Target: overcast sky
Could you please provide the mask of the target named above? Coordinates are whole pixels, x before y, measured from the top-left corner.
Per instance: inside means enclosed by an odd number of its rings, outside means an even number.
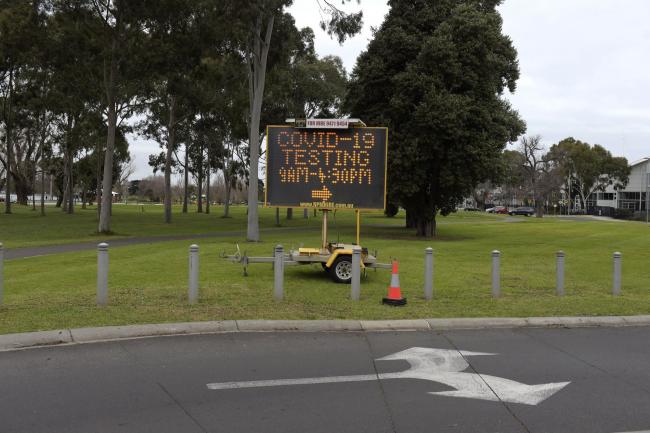
[[[650,0],[506,0],[499,9],[504,21],[504,33],[510,36],[518,52],[521,73],[516,92],[508,97],[527,124],[527,135],[540,135],[547,146],[569,136],[594,144],[601,144],[617,156],[625,156],[631,162],[650,155]],[[372,37],[371,27],[378,27],[389,10],[385,0],[361,0],[360,6],[354,2],[346,8],[352,10],[362,9],[364,13],[364,27],[361,34],[339,45],[318,27],[320,19],[316,0],[295,0],[290,10],[298,27],[312,26],[316,34],[316,49],[320,56],[333,54],[341,57],[348,72],[353,68],[357,57]],[[131,147],[137,170],[132,178],[141,178],[152,174],[147,162],[148,154],[159,151],[157,145],[136,140]]]

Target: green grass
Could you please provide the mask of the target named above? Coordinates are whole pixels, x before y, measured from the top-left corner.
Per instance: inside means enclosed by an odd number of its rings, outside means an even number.
[[[233,252],[237,241],[251,255],[270,255],[274,245],[281,242],[286,248],[319,245],[319,219],[302,220],[301,214],[290,224],[311,226],[315,229],[288,233],[265,232],[261,243],[250,244],[236,238],[200,238],[200,303],[194,306],[187,305],[187,269],[189,240],[115,248],[110,251],[109,307],[95,308],[96,257],[94,252],[82,252],[7,261],[5,265],[5,303],[0,308],[0,333],[89,326],[180,321],[236,319],[393,319],[435,317],[597,315],[650,314],[650,228],[643,223],[584,221],[570,221],[551,217],[542,219],[460,213],[439,220],[439,237],[432,241],[417,240],[411,231],[402,228],[403,218],[388,219],[379,214],[364,215],[361,242],[371,250],[378,249],[381,262],[393,257],[399,260],[402,292],[408,299],[407,307],[397,308],[380,305],[391,277],[387,270],[369,271],[363,282],[360,302],[349,301],[349,285],[334,284],[317,265],[287,267],[285,277],[285,302],[272,301],[273,273],[268,264],[250,264],[248,277],[243,277],[241,266],[219,258],[221,251]],[[115,208],[115,225],[132,235],[149,234],[216,232],[218,223],[243,230],[245,218],[242,208],[236,209],[236,217],[225,222],[216,215],[209,216],[192,214],[177,218],[173,229],[163,231],[147,209],[144,214]],[[423,251],[426,246],[434,247],[435,265],[434,301],[427,302],[422,298]],[[40,236],[50,241],[61,238],[62,233],[76,233],[70,221],[89,217],[80,213],[72,217],[50,215],[59,226],[42,226]],[[502,298],[494,300],[490,295],[490,251],[498,248],[502,253]],[[330,239],[353,240],[354,228],[352,214],[341,212],[330,228]],[[611,297],[611,256],[614,251],[623,252],[623,278],[622,297]],[[555,297],[555,252],[561,249],[566,253],[566,297]],[[13,217],[22,232],[27,232],[31,215],[20,211]],[[274,224],[273,210],[262,210],[263,226],[270,227]],[[7,238],[6,224],[0,236]],[[12,234],[15,244],[22,241]]]
[[[222,218],[223,206],[212,206],[210,214],[197,214],[194,206],[187,214],[181,214],[181,206],[174,206],[172,224],[165,224],[163,220],[163,205],[132,205],[114,204],[111,224],[112,238],[122,238],[167,235],[186,235],[246,230],[246,206],[230,206],[231,218]],[[0,212],[0,242],[4,243],[5,248],[15,248],[68,243],[93,242],[108,236],[97,234],[97,209],[93,206],[84,210],[77,207],[74,214],[65,214],[58,208],[51,206],[46,207],[46,217],[41,217],[40,210],[32,211],[31,207],[14,205],[12,209],[13,214],[7,215]],[[275,217],[274,210],[268,209],[261,212],[260,228],[275,228]],[[309,220],[303,220],[301,211],[296,211],[294,219],[286,221],[282,212],[282,225],[299,227],[309,224]]]

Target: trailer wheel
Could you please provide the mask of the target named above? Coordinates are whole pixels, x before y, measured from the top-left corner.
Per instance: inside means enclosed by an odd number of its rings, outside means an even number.
[[[352,267],[351,256],[347,255],[337,257],[330,269],[330,274],[332,278],[335,282],[340,283],[347,284],[351,282],[352,272]]]

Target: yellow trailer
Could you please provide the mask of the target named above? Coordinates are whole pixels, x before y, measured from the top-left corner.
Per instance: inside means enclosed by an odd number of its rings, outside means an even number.
[[[319,263],[336,283],[350,283],[352,274],[352,258],[353,248],[359,244],[360,238],[360,213],[356,210],[357,236],[356,243],[332,243],[327,240],[328,210],[322,210],[323,214],[322,231],[322,242],[320,248],[300,248],[288,252],[284,258],[285,265],[305,265]],[[242,264],[244,268],[244,275],[247,275],[248,265],[252,263],[274,263],[274,257],[252,257],[240,252],[238,246],[236,254],[224,257],[234,262]],[[371,268],[391,269],[392,265],[385,263],[379,263],[375,255],[370,254],[367,248],[362,247],[360,265],[362,269]]]

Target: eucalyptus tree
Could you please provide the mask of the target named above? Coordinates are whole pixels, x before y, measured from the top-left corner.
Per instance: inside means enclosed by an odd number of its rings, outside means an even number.
[[[264,95],[269,53],[284,42],[282,37],[276,37],[272,40],[276,23],[294,21],[288,19],[284,10],[291,4],[293,0],[252,0],[244,4],[237,2],[239,12],[236,30],[247,67],[249,87],[248,122],[249,174],[247,240],[252,241],[259,241],[258,197],[259,193],[258,175],[261,137],[260,124]],[[323,17],[321,27],[337,38],[341,44],[348,36],[358,33],[361,28],[362,12],[347,14],[328,0],[314,0],[314,10],[320,9]],[[350,0],[341,0],[342,5]]]
[[[97,167],[102,165],[103,153],[97,151],[99,145],[105,141],[104,124],[100,116],[86,120],[80,128],[80,137],[83,145],[79,147],[79,157],[72,167],[77,188],[81,195],[82,207],[99,199],[97,192],[98,186]],[[127,129],[119,127],[116,131],[115,146],[115,153],[112,178],[123,180],[128,175],[131,160],[126,135]]]
[[[165,186],[165,222],[170,223],[172,219],[171,175],[173,164],[173,155],[177,148],[177,131],[180,122],[195,114],[190,100],[197,90],[192,77],[201,66],[201,60],[204,47],[211,42],[214,32],[205,24],[211,21],[218,29],[222,9],[217,2],[182,0],[161,0],[151,5],[146,25],[152,41],[152,74],[150,78],[156,82],[156,91],[153,103],[158,106],[150,110],[149,121],[157,124],[165,130],[163,140],[158,141],[165,150],[164,168]]]
[[[102,68],[98,61],[100,47],[97,40],[93,38],[93,31],[98,31],[100,23],[86,7],[83,3],[74,1],[64,1],[57,3],[49,25],[50,32],[49,45],[51,53],[48,57],[48,68],[50,75],[48,105],[54,114],[53,120],[57,130],[58,146],[62,155],[64,167],[64,203],[63,210],[68,213],[72,213],[74,208],[74,170],[75,158],[89,146],[89,137],[96,138],[97,127],[101,125],[101,104],[102,96],[101,87],[97,85],[96,79],[102,72]],[[101,154],[101,143],[93,139],[94,153]]]
[[[22,90],[28,81],[28,75],[39,68],[40,52],[44,38],[44,22],[49,2],[42,0],[0,0],[0,94],[1,104],[0,121],[3,125],[4,146],[0,154],[0,160],[6,173],[5,178],[5,213],[11,213],[11,204],[10,195],[12,187],[12,180],[16,180],[16,145],[15,140],[17,136],[15,129],[20,120],[17,113],[16,94]],[[21,193],[19,185],[17,192]]]
[[[612,186],[616,191],[625,187],[629,180],[630,168],[626,158],[613,156],[610,152],[600,145],[596,144],[592,146],[588,143],[569,137],[560,141],[549,149],[549,157],[558,164],[568,184],[572,184],[577,192],[581,202],[582,209],[586,210],[588,202],[593,194],[598,191],[604,191],[608,186]]]
[[[96,59],[103,66],[100,77],[94,77],[102,83],[103,97],[102,103],[105,108],[107,131],[101,193],[101,205],[98,232],[105,233],[110,231],[110,226],[116,131],[120,123],[142,109],[149,92],[148,86],[151,82],[148,76],[151,72],[149,68],[151,53],[149,36],[145,30],[145,25],[151,9],[158,3],[154,0],[59,0],[81,2],[92,14],[92,19],[87,22],[87,26],[99,49]]]
[[[22,205],[27,205],[30,193],[32,196],[35,191],[35,179],[38,165],[45,148],[49,146],[52,136],[52,129],[51,124],[52,116],[46,106],[43,96],[42,83],[35,81],[26,81],[14,98],[15,105],[14,110],[15,117],[12,132],[13,151],[11,160],[9,160],[14,184],[14,188],[17,198],[17,202]]]

